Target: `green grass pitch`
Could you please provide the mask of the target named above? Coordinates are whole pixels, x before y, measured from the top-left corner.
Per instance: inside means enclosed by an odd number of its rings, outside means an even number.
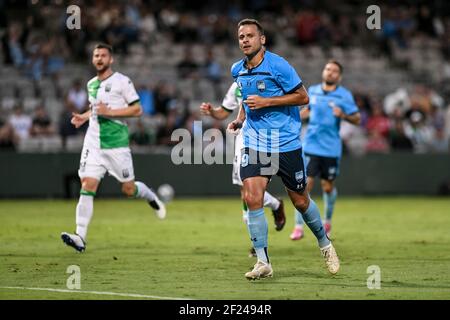
[[[328,274],[313,235],[307,228],[305,239],[293,243],[289,238],[293,222],[293,207],[285,198],[288,222],[281,232],[275,232],[270,211],[266,210],[269,223],[269,250],[274,270],[274,278],[249,282],[243,274],[251,268],[255,261],[247,256],[250,241],[241,217],[241,206],[238,198],[178,199],[168,205],[168,218],[162,221],[157,219],[148,205],[143,200],[96,200],[94,217],[89,228],[87,251],[81,255],[63,244],[59,236],[62,231],[74,232],[76,201],[44,200],[0,200],[0,299],[137,299],[131,296],[111,296],[88,293],[39,291],[4,287],[67,289],[68,266],[77,265],[81,269],[81,291],[109,292],[171,298],[218,299],[450,299],[450,198],[405,197],[349,198],[340,197],[336,205],[332,237],[341,262],[341,270],[335,277]],[[369,290],[367,286],[367,267],[377,265],[381,270],[381,288]],[[317,202],[322,210],[321,200],[316,197]]]

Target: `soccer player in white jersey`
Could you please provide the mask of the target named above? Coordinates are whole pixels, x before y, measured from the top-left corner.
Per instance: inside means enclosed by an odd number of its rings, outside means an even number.
[[[242,102],[242,95],[235,81],[229,88],[223,100],[221,107],[215,107],[208,103],[201,103],[200,110],[203,115],[207,115],[213,117],[214,119],[221,120],[226,119],[234,110],[239,109]],[[271,208],[274,218],[275,228],[278,232],[282,230],[286,221],[283,201],[273,196],[267,191],[264,194],[264,206]],[[240,175],[241,150],[244,148],[242,134],[242,130],[236,135],[235,144],[235,150],[233,162],[232,180],[232,184],[240,186],[241,194],[241,198],[243,198],[242,189],[243,184]],[[248,209],[244,199],[243,201],[243,220],[247,225],[248,217]],[[250,256],[255,256],[256,254],[253,247],[250,251]]]
[[[85,136],[78,174],[81,180],[81,188],[79,201],[76,210],[76,231],[74,235],[65,232],[61,234],[62,241],[82,253],[86,247],[86,237],[89,224],[93,214],[93,200],[101,180],[107,172],[118,180],[122,185],[122,192],[128,197],[145,199],[155,211],[158,218],[164,219],[166,215],[166,210],[164,205],[158,198],[156,194],[143,183],[135,180],[132,158],[128,138],[128,128],[123,119],[129,117],[139,117],[142,113],[139,97],[131,80],[126,76],[118,72],[114,72],[111,68],[113,62],[112,47],[105,44],[97,44],[93,50],[92,62],[97,72],[97,76],[90,80],[87,85],[90,105],[90,110],[82,114],[74,113],[71,122],[77,129],[89,120],[89,127]]]

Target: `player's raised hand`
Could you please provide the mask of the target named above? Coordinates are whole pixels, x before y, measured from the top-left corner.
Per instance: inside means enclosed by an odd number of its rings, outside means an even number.
[[[81,127],[89,118],[89,117],[84,114],[74,113],[72,113],[71,123],[77,128]]]
[[[104,104],[101,100],[96,106],[96,114],[99,115],[108,116],[109,114],[110,108],[107,107],[107,104]]]
[[[255,110],[266,107],[268,106],[266,102],[267,100],[266,98],[256,95],[249,95],[246,100],[242,101],[247,104],[247,105],[251,110]]]
[[[227,127],[227,132],[233,135],[238,135],[240,130],[242,127],[242,122],[238,120],[233,120],[235,121],[230,122]]]
[[[211,114],[212,106],[209,102],[207,103],[202,103],[200,106],[200,112],[202,115],[206,115],[210,116]]]

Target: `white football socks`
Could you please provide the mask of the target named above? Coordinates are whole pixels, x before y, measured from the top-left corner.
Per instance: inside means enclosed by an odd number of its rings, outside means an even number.
[[[81,194],[76,209],[76,232],[85,242],[87,233],[88,226],[93,215],[93,195],[85,195]]]
[[[277,210],[278,209],[280,205],[280,201],[274,197],[269,193],[266,191],[264,194],[264,207],[268,207],[273,210]]]
[[[136,181],[135,183],[137,190],[136,197],[145,199],[148,201],[152,201],[156,199],[157,197],[155,193],[143,183],[139,181]]]

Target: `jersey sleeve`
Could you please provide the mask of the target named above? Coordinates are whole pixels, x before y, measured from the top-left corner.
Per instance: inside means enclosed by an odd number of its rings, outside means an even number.
[[[348,91],[347,91],[344,96],[342,102],[343,100],[343,103],[342,107],[345,114],[350,115],[359,112],[359,110],[355,102],[353,95]]]
[[[130,79],[126,77],[124,81],[122,92],[123,96],[125,100],[128,105],[131,105],[140,100],[135,88],[134,85]]]
[[[233,83],[228,90],[224,98],[222,103],[222,107],[226,110],[231,112],[239,107],[240,103],[239,102],[239,98],[241,95],[241,93],[238,87],[236,82],[233,82]]]
[[[300,77],[297,73],[295,69],[284,59],[277,59],[277,60],[274,66],[274,75],[276,80],[286,94],[291,93],[297,89],[302,86],[302,81]]]

